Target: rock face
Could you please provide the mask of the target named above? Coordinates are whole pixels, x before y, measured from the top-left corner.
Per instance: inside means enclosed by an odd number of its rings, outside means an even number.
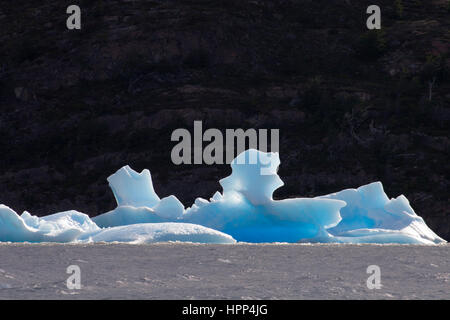
[[[108,191],[106,176],[127,164],[138,170],[151,167],[155,191],[162,197],[173,193],[188,207],[197,195],[208,199],[220,186],[216,181],[230,173],[228,165],[173,165],[170,158],[172,130],[182,127],[193,131],[193,120],[202,120],[204,128],[276,128],[280,129],[280,172],[286,184],[275,193],[275,197],[315,196],[382,180],[387,193],[394,196],[404,193],[416,211],[438,235],[450,240],[449,201],[449,60],[448,7],[444,1],[391,1],[383,0],[378,3],[382,10],[382,31],[368,31],[365,27],[367,1],[350,2],[329,0],[303,1],[130,1],[79,1],[82,13],[82,30],[66,30],[66,6],[46,2],[18,0],[1,6],[0,14],[0,203],[37,214],[73,209],[92,214],[113,209],[115,200]]]

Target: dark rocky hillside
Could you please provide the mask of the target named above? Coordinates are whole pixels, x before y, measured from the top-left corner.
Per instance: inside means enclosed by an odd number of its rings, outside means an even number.
[[[220,187],[217,180],[231,173],[228,165],[173,165],[169,154],[175,143],[170,141],[171,132],[179,126],[193,131],[193,120],[203,120],[204,128],[280,128],[280,173],[286,184],[275,193],[276,198],[320,195],[381,180],[389,197],[405,194],[418,214],[441,236],[450,240],[449,171],[450,70],[450,2],[446,0],[377,0],[382,12],[382,29],[370,31],[366,29],[366,8],[373,1],[335,0],[260,1],[234,0],[151,1],[139,0],[88,0],[52,1],[14,0],[0,3],[0,201],[19,212],[27,210],[38,216],[72,208],[93,215],[115,208],[115,202],[106,182],[106,177],[127,163],[136,170],[150,169],[159,196],[174,194],[188,207],[197,196],[208,198]],[[82,9],[82,30],[66,29],[66,7],[77,3]]]

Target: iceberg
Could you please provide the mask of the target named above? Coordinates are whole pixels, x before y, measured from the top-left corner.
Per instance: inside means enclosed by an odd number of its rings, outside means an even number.
[[[322,199],[333,199],[346,201],[347,205],[340,210],[342,220],[338,225],[327,230],[336,237],[338,241],[354,243],[378,243],[382,242],[428,244],[446,242],[439,237],[427,226],[422,217],[418,216],[411,207],[407,198],[403,194],[393,199],[389,199],[384,192],[381,182],[376,182],[354,189],[348,189],[332,194],[320,197]]]
[[[416,214],[405,197],[401,195],[393,199],[387,197],[380,182],[376,182],[354,189],[348,189],[332,194],[311,198],[273,199],[273,192],[284,185],[277,173],[280,162],[278,153],[268,153],[250,149],[238,155],[231,163],[232,174],[219,181],[223,192],[216,191],[210,199],[197,198],[188,209],[173,195],[161,199],[154,190],[150,172],[146,169],[139,173],[125,166],[109,177],[108,181],[117,202],[116,209],[92,218],[78,211],[67,211],[38,218],[25,211],[21,216],[9,208],[0,204],[0,241],[23,242],[112,242],[145,243],[172,241],[205,243],[268,242],[357,243],[389,243],[433,245],[446,242],[432,231],[421,217]]]
[[[123,242],[136,244],[160,242],[175,241],[182,242],[227,244],[236,242],[231,236],[203,226],[186,223],[137,223],[115,227],[101,228],[90,219],[88,215],[75,211],[69,211],[53,214],[43,217],[37,217],[25,212],[20,216],[10,208],[0,204],[0,242],[90,242]],[[139,217],[139,213],[145,212],[128,207],[129,211]]]
[[[75,241],[81,235],[85,233],[95,232],[101,229],[86,215],[76,211],[70,211],[62,212],[42,217],[32,216],[29,212],[24,212],[20,217],[15,211],[4,205],[0,205],[0,242],[68,242]]]

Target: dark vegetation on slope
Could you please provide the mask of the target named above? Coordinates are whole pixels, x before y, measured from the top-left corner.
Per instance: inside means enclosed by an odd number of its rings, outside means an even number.
[[[450,117],[449,50],[450,1],[402,0],[377,2],[382,11],[382,31],[370,31],[365,28],[367,1],[318,0],[310,1],[246,1],[242,0],[204,1],[153,1],[77,0],[82,10],[82,31],[66,30],[66,8],[74,1],[41,1],[17,0],[12,2],[2,1],[0,12],[0,201],[20,212],[25,210],[42,215],[72,208],[93,215],[115,208],[115,202],[106,182],[106,177],[127,163],[136,170],[150,169],[159,196],[174,194],[188,207],[197,196],[208,198],[221,187],[217,181],[231,172],[227,165],[174,165],[171,161],[171,132],[179,126],[193,131],[193,120],[203,120],[204,128],[280,128],[281,164],[279,172],[286,185],[275,193],[276,198],[320,195],[381,180],[389,197],[406,194],[413,207],[439,235],[450,239],[449,202],[449,121]]]

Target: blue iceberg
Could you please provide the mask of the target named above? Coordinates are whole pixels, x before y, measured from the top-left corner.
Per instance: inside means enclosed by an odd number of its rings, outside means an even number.
[[[198,198],[188,209],[173,195],[161,199],[154,190],[149,170],[139,173],[125,166],[109,177],[108,181],[116,199],[118,208],[92,218],[77,211],[62,212],[39,218],[25,212],[20,216],[8,207],[0,204],[0,241],[23,242],[107,242],[150,243],[166,241],[175,241],[205,243],[268,242],[362,243],[440,244],[446,242],[434,233],[414,211],[404,195],[391,199],[387,197],[380,182],[376,182],[354,189],[348,189],[333,194],[312,198],[300,198],[273,200],[273,192],[285,184],[277,174],[280,161],[278,153],[266,153],[249,148],[231,162],[232,174],[220,181],[223,190],[214,194],[209,200]]]

